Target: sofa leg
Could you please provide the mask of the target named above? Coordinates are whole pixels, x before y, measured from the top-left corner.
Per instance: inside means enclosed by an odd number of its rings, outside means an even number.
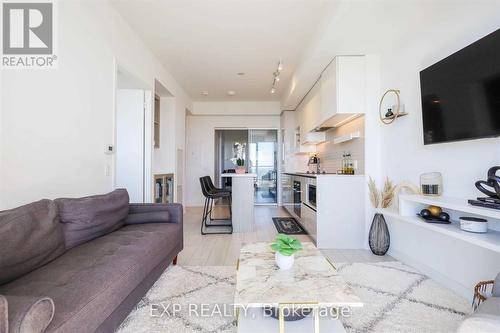
[[[175,256],[173,260],[173,265],[177,265],[177,256]]]

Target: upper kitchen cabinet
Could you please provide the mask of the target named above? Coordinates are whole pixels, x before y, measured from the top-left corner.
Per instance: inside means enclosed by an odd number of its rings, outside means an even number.
[[[322,100],[321,91],[321,82],[319,79],[313,86],[297,109],[298,113],[300,128],[300,143],[303,145],[317,144],[324,141],[324,133],[310,133],[317,126],[319,119],[319,114],[321,107]]]
[[[361,114],[365,113],[365,56],[337,56],[323,72],[319,81],[320,85],[320,98],[321,102],[320,107],[316,109],[318,113],[313,117],[315,125],[310,129],[318,129],[321,127],[337,127]]]
[[[283,111],[281,117],[281,122],[283,146],[282,147],[284,155],[283,157],[285,166],[287,162],[287,157],[297,154],[303,154],[307,153],[316,152],[315,146],[301,144],[300,129],[299,122],[300,124],[300,112],[297,108],[297,111]]]

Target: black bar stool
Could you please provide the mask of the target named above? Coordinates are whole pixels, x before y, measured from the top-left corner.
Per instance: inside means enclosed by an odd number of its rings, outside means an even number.
[[[203,178],[206,185],[206,189],[208,190],[208,193],[210,193],[221,196],[222,199],[226,198],[228,199],[230,218],[228,219],[232,219],[231,194],[231,190],[226,189],[216,188],[212,181],[210,176],[205,176],[201,178]],[[221,220],[212,218],[213,204],[214,200],[219,198],[214,198],[208,201],[210,201],[209,215],[211,221],[216,220]],[[219,226],[226,226],[227,224],[228,223],[223,223],[218,225]],[[216,224],[212,224],[213,226],[217,226]]]
[[[201,235],[210,234],[231,234],[233,231],[232,221],[231,200],[231,192],[227,190],[219,189],[214,186],[209,176],[205,176],[200,178],[200,183],[202,192],[205,197],[204,209],[203,211],[201,227]],[[213,219],[212,216],[213,205],[213,201],[219,199],[224,199],[227,198],[229,203],[229,219]],[[207,232],[207,229],[213,227],[219,227],[219,229]],[[211,221],[219,221],[217,222],[207,222],[208,218]],[[225,231],[223,227],[227,227]]]
[[[229,193],[228,201],[229,203],[230,217],[232,212],[231,209],[231,198],[232,200],[231,194],[231,190],[229,189],[224,189],[215,187],[210,176],[206,176],[202,178],[205,178],[208,190],[213,193],[222,193],[226,194]],[[215,219],[212,218],[212,209],[214,200],[211,200],[210,211],[210,215],[209,213],[210,219],[211,221]]]

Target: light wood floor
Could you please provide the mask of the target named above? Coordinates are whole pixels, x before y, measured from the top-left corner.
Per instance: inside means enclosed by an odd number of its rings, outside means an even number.
[[[200,230],[202,207],[188,207],[184,216],[184,250],[179,254],[178,261],[178,265],[189,266],[231,266],[236,264],[239,254],[240,248],[243,243],[258,242],[271,242],[275,237],[277,233],[271,217],[290,216],[283,208],[275,206],[255,206],[255,231],[246,233],[234,233],[230,235],[201,235]],[[357,250],[323,250],[322,253],[334,262],[374,262],[395,260],[388,256],[381,257],[373,255],[368,250],[361,249]],[[307,235],[298,235],[297,238],[302,241],[311,241]]]

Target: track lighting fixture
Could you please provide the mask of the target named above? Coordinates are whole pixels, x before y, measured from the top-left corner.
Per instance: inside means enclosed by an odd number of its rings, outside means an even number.
[[[281,60],[279,60],[277,68],[275,72],[273,72],[273,80],[272,85],[271,92],[273,95],[276,91],[276,88],[278,83],[280,80],[280,74],[283,69],[283,64]]]

